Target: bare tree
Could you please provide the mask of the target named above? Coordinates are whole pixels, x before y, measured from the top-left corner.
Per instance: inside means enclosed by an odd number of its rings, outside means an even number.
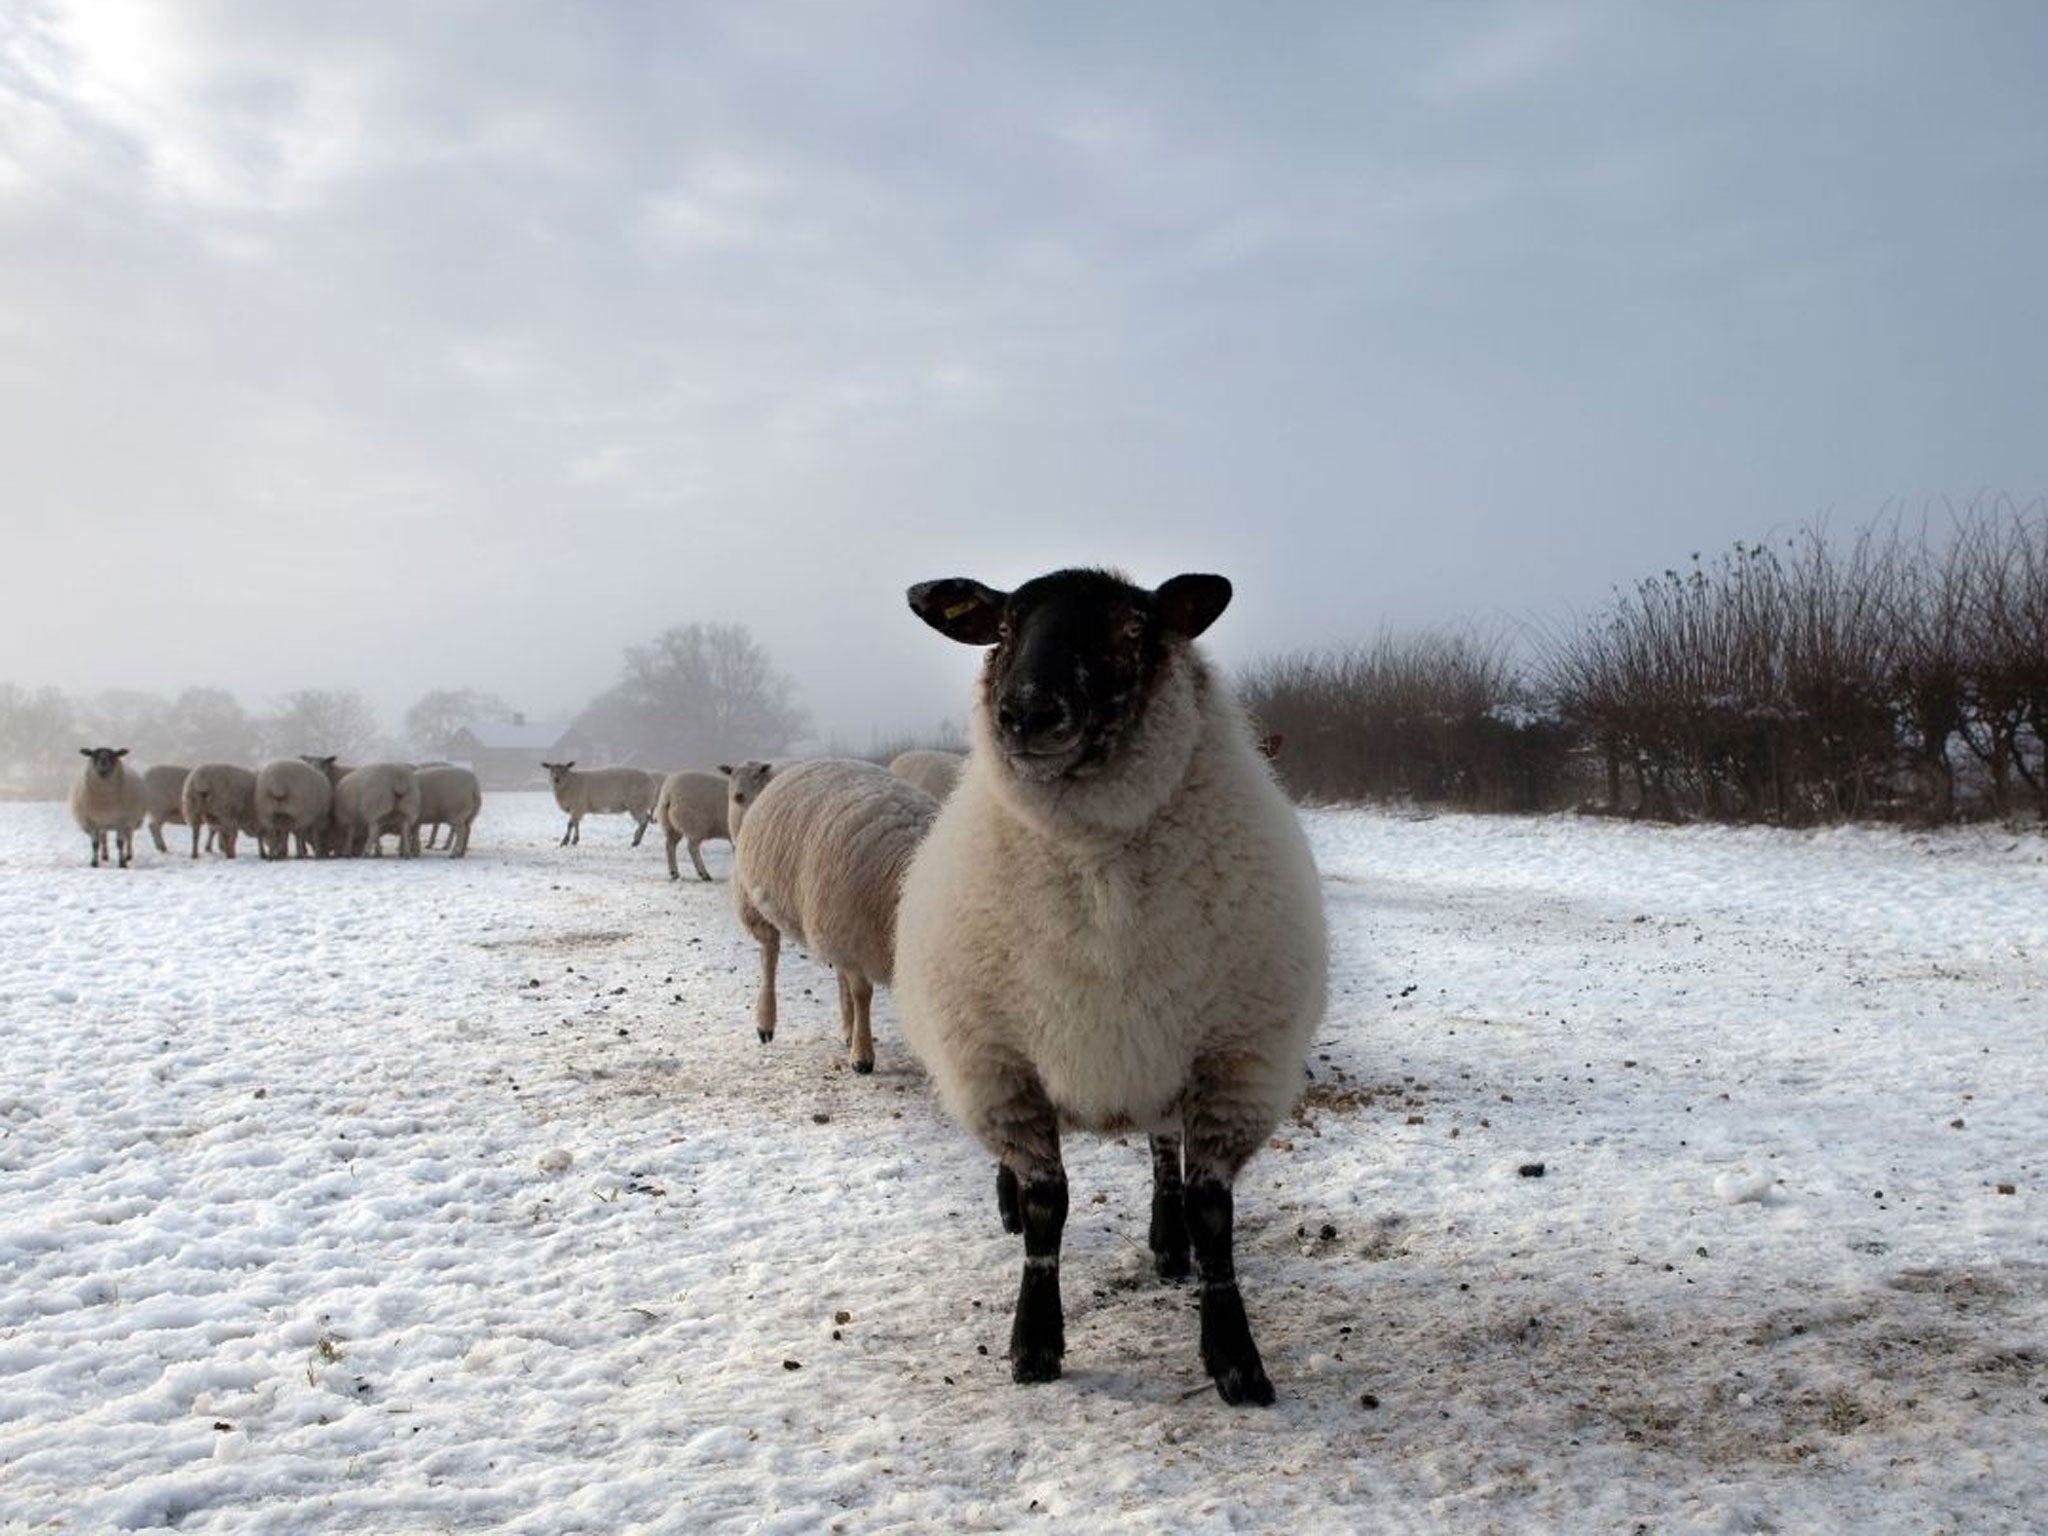
[[[404,717],[404,734],[410,750],[421,758],[443,758],[452,754],[458,734],[465,728],[479,723],[509,720],[514,712],[512,706],[496,694],[466,688],[430,690],[408,709]]]
[[[248,763],[256,757],[260,732],[237,698],[227,690],[210,686],[183,689],[169,709],[165,727],[165,753],[170,759],[190,765],[206,762]]]
[[[377,715],[367,699],[359,691],[310,689],[288,694],[277,712],[261,723],[262,746],[268,755],[322,754],[357,760],[377,741],[379,730]]]
[[[55,687],[44,687],[33,691],[12,683],[0,683],[0,782],[10,794],[44,797],[59,794],[75,773],[76,748],[85,743],[71,702]]]
[[[1282,738],[1274,768],[1293,795],[1320,800],[1410,798],[1476,809],[1513,810],[1546,808],[1557,797],[1568,746],[1560,722],[1530,699],[1503,637],[1466,630],[1380,638],[1368,646],[1323,653],[1299,653],[1256,663],[1241,680],[1243,696],[1261,731]]]
[[[693,622],[668,629],[647,644],[627,648],[621,681],[591,703],[576,720],[577,728],[618,757],[659,769],[705,764],[734,756],[774,756],[786,753],[805,728],[806,714],[792,697],[794,686],[742,624]]]
[[[79,706],[80,723],[97,744],[128,747],[135,761],[168,761],[172,753],[171,703],[159,694],[130,689],[108,689],[92,696]]]

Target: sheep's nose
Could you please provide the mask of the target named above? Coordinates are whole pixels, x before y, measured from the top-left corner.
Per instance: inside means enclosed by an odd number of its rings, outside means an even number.
[[[1005,695],[998,703],[998,723],[1005,736],[1028,746],[1070,735],[1069,712],[1059,698],[1035,687],[1027,687]]]

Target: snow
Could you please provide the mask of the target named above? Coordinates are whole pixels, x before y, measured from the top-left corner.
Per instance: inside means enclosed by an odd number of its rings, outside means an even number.
[[[139,854],[133,870],[95,870],[59,806],[0,807],[0,1531],[912,1531],[1918,1532],[2034,1530],[2048,1501],[2048,1237],[2040,1184],[2048,1129],[2048,841],[1996,832],[1670,830],[1590,821],[1307,814],[1330,897],[1333,997],[1303,1108],[1239,1182],[1239,1269],[1279,1405],[1229,1410],[1199,1371],[1191,1291],[1153,1281],[1143,1248],[1150,1168],[1142,1145],[1072,1140],[1065,1379],[1015,1387],[1003,1358],[1020,1253],[996,1222],[990,1166],[938,1112],[881,999],[872,1079],[845,1069],[830,974],[785,956],[782,1032],[764,1048],[750,1025],[756,962],[722,884],[667,881],[657,838],[635,851],[616,817],[567,850],[547,796],[491,796],[469,858],[272,864]]]

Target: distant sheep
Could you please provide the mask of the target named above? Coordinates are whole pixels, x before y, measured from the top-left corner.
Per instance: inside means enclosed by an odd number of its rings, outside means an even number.
[[[1066,570],[1005,593],[962,578],[913,586],[909,604],[925,622],[956,641],[989,648],[975,697],[970,762],[907,874],[899,919],[897,994],[906,1040],[932,1071],[946,1108],[998,1158],[998,1203],[1007,1228],[1024,1233],[1026,1260],[1008,1355],[1020,1383],[1058,1377],[1065,1341],[1057,1266],[1068,1198],[1060,1128],[1149,1132],[1154,1174],[1150,1243],[1159,1275],[1177,1279],[1199,1264],[1201,1359],[1225,1402],[1267,1404],[1273,1399],[1234,1276],[1232,1184],[1301,1092],[1305,1053],[1324,1008],[1327,947],[1318,876],[1295,811],[1277,787],[1227,682],[1192,643],[1225,609],[1231,586],[1221,576],[1182,575],[1149,592],[1107,572]]]
[[[726,777],[728,798],[727,821],[730,836],[736,844],[747,811],[776,771],[777,765],[765,760],[747,760],[739,764],[719,764],[719,772]]]
[[[576,770],[573,761],[541,764],[548,771],[555,800],[569,818],[560,846],[580,843],[580,822],[586,814],[624,814],[633,817],[636,827],[631,845],[639,846],[652,816],[660,785],[651,774],[637,768],[623,767]]]
[[[68,807],[77,825],[88,837],[92,849],[91,866],[97,868],[107,859],[107,835],[113,833],[119,867],[126,868],[132,861],[134,832],[143,824],[148,812],[147,788],[143,776],[123,762],[128,748],[95,747],[78,749],[88,760],[68,793]]]
[[[819,758],[774,773],[746,813],[736,839],[732,884],[740,920],[762,949],[762,976],[756,1011],[757,1031],[764,1044],[772,1039],[776,1023],[775,977],[781,940],[785,934],[837,972],[842,1029],[855,1072],[869,1073],[874,1065],[870,1006],[875,985],[888,985],[894,970],[896,910],[904,871],[939,808],[933,797],[871,763]]]
[[[966,759],[964,754],[944,751],[917,749],[898,754],[888,765],[889,771],[922,789],[941,802],[948,798],[956,785]]]
[[[330,825],[333,791],[327,768],[334,765],[334,758],[305,759],[281,759],[264,764],[256,774],[256,818],[266,857],[287,858],[296,842],[297,857],[303,858],[325,852]]]
[[[668,869],[672,881],[680,878],[677,856],[678,843],[687,843],[688,855],[701,881],[712,878],[701,856],[701,844],[710,840],[732,841],[728,826],[728,781],[721,774],[685,770],[668,775],[662,784],[655,806],[654,818],[664,831]]]
[[[202,833],[210,832],[216,836],[220,851],[228,860],[235,857],[239,836],[245,832],[258,839],[260,847],[265,829],[258,817],[257,774],[234,764],[208,763],[192,769],[185,780],[182,797],[184,818],[191,830],[193,860],[199,858]]]
[[[182,801],[183,790],[188,768],[174,765],[155,765],[143,771],[147,803],[147,817],[149,834],[158,852],[167,854],[169,850],[161,828],[166,824],[185,825]]]
[[[479,779],[472,770],[452,765],[417,768],[415,775],[419,791],[419,826],[434,828],[425,846],[433,848],[441,826],[449,827],[448,853],[450,857],[460,858],[466,855],[471,825],[481,810],[482,797]]]
[[[333,840],[339,852],[347,856],[380,855],[383,835],[397,834],[399,858],[419,856],[420,793],[415,770],[407,763],[383,762],[363,765],[344,773],[335,785],[332,815]]]

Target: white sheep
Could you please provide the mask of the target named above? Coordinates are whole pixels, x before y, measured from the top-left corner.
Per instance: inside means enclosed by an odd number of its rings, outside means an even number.
[[[888,765],[889,771],[922,789],[941,802],[947,799],[956,785],[966,759],[964,754],[937,750],[915,749],[898,754]]]
[[[240,834],[247,832],[261,843],[265,830],[258,817],[257,774],[234,764],[208,763],[190,770],[182,790],[183,818],[192,831],[192,859],[199,859],[202,833],[213,834],[223,856],[234,859]]]
[[[652,816],[660,784],[645,770],[628,767],[576,770],[572,760],[561,763],[544,763],[557,804],[570,817],[560,845],[580,844],[580,822],[586,814],[625,814],[634,818],[636,827],[631,846],[639,846]]]
[[[113,832],[119,867],[127,868],[132,860],[134,831],[143,824],[148,811],[147,789],[142,775],[124,763],[128,748],[95,747],[78,749],[88,760],[68,793],[68,807],[77,825],[88,836],[92,849],[91,866],[97,868],[107,859],[107,834]]]
[[[264,854],[273,859],[290,855],[294,841],[298,858],[326,852],[334,787],[326,769],[334,765],[334,758],[276,760],[263,765],[256,774],[256,818]]]
[[[773,1038],[776,1021],[775,977],[781,939],[786,934],[837,973],[842,1028],[855,1072],[869,1073],[875,1065],[870,1012],[874,986],[889,984],[893,970],[896,913],[903,873],[939,808],[931,796],[871,763],[819,758],[776,771],[746,810],[736,837],[731,883],[741,923],[761,946],[762,972],[756,1011],[757,1031],[764,1044]]]
[[[175,765],[154,765],[143,771],[147,803],[148,831],[158,852],[169,853],[162,829],[165,824],[185,825],[182,802],[183,788],[189,768]]]
[[[656,802],[654,818],[664,831],[668,869],[672,881],[680,878],[677,856],[678,845],[686,842],[688,855],[700,879],[708,882],[712,877],[701,856],[701,845],[708,840],[733,840],[728,823],[728,780],[717,773],[685,770],[668,775],[663,782]]]
[[[340,775],[334,787],[331,839],[340,854],[352,857],[368,854],[381,856],[381,839],[387,833],[397,834],[399,858],[419,856],[420,796],[416,772],[409,764],[382,761],[350,769]]]
[[[449,828],[449,857],[464,857],[468,847],[471,825],[481,809],[482,795],[478,776],[469,769],[453,765],[438,764],[417,769],[415,775],[419,793],[419,826],[434,828],[425,846],[434,847],[441,825]]]
[[[1228,604],[1230,584],[1220,576],[1182,575],[1149,592],[1105,571],[1057,571],[1007,594],[964,579],[910,588],[912,610],[950,638],[990,649],[975,694],[970,762],[907,875],[899,919],[896,992],[907,1042],[932,1072],[945,1105],[999,1160],[998,1197],[1006,1227],[1024,1233],[1026,1258],[1009,1351],[1016,1381],[1057,1378],[1065,1345],[1057,1266],[1067,1201],[1060,1128],[1149,1132],[1155,1171],[1150,1244],[1161,1277],[1178,1278],[1200,1265],[1201,1360],[1226,1402],[1271,1403],[1272,1395],[1234,1278],[1232,1183],[1303,1088],[1305,1052],[1324,1009],[1327,946],[1318,876],[1299,820],[1258,753],[1250,724],[1225,681],[1192,643]]]
[[[717,770],[726,777],[728,797],[727,822],[730,836],[736,844],[747,810],[772,777],[778,765],[767,760],[747,760],[737,764],[721,764]]]

